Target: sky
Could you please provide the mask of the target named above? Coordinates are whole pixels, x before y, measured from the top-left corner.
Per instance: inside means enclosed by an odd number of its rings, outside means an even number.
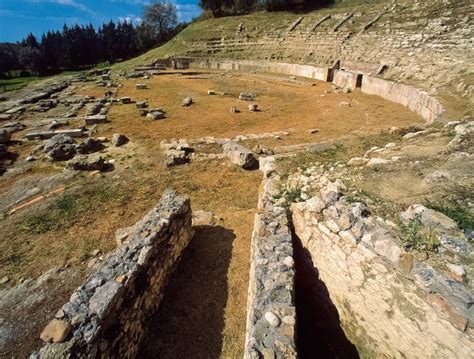
[[[0,0],[0,42],[12,42],[21,41],[30,31],[40,40],[41,35],[49,30],[61,30],[65,22],[69,25],[78,24],[87,24],[92,23],[96,28],[103,23],[111,20],[116,21],[127,21],[135,24],[140,23],[143,5],[150,2],[146,0]],[[179,21],[188,21],[199,15],[201,11],[197,4],[200,0],[171,0],[177,5]]]

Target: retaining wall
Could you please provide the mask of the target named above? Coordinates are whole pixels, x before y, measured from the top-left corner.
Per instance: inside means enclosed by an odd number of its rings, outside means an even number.
[[[350,203],[340,194],[344,186],[339,180],[332,182],[323,176],[313,174],[300,177],[307,188],[311,186],[314,196],[304,202],[294,203],[291,208],[295,232],[309,253],[318,272],[339,312],[342,325],[349,339],[356,345],[361,357],[428,358],[466,358],[471,356],[474,349],[473,334],[472,292],[464,285],[440,273],[425,263],[417,261],[410,253],[405,251],[392,226],[388,222],[368,216],[367,208],[362,203]]]
[[[333,81],[337,86],[349,85],[352,90],[357,87],[357,73],[349,71],[341,71],[335,70],[325,67],[320,67],[309,65],[294,64],[254,60],[239,60],[196,58],[189,58],[175,60],[184,63],[189,62],[189,67],[193,68],[223,70],[252,71],[257,71],[305,77],[323,81]],[[377,95],[385,99],[405,106],[419,115],[427,122],[432,122],[444,113],[444,108],[439,101],[425,92],[410,86],[400,84],[366,75],[363,75],[361,87],[362,92],[373,95]],[[351,63],[349,60],[345,63]]]
[[[73,293],[70,299],[57,314],[54,321],[56,328],[62,328],[66,342],[47,344],[32,358],[61,358],[70,357],[93,358],[101,357],[118,358],[127,358],[134,357],[146,332],[148,321],[158,308],[161,302],[165,287],[184,250],[193,236],[191,224],[191,211],[189,197],[179,197],[174,191],[167,190],[156,207],[134,226],[124,231],[127,238],[124,244],[106,258],[100,270],[89,277],[84,284]]]
[[[270,73],[282,74],[310,78],[322,81],[327,81],[329,77],[329,69],[325,67],[319,67],[311,65],[306,65],[285,63],[254,60],[237,60],[215,59],[206,59],[194,58],[190,60],[190,68],[203,68],[221,70],[254,71],[258,71]]]
[[[361,91],[368,94],[377,95],[385,99],[405,106],[419,115],[428,122],[432,122],[442,115],[444,109],[440,102],[425,92],[409,86],[389,81],[368,76],[364,76],[362,82]]]
[[[247,325],[244,358],[296,358],[295,330],[296,314],[294,299],[294,278],[295,274],[293,256],[292,237],[288,223],[287,212],[283,204],[275,200],[275,196],[280,192],[278,176],[272,173],[274,157],[268,157],[261,160],[260,167],[264,173],[263,189],[259,197],[258,212],[255,217],[255,224],[251,244],[251,264],[247,308]]]

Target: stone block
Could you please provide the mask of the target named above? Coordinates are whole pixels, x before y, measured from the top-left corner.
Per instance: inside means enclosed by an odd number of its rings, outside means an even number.
[[[45,342],[61,343],[65,341],[72,329],[72,327],[70,323],[64,320],[52,319],[48,324],[43,330],[40,336],[41,340]]]
[[[228,157],[231,162],[245,169],[253,169],[258,166],[258,162],[251,151],[239,144],[230,140],[223,145],[223,150],[224,154]]]

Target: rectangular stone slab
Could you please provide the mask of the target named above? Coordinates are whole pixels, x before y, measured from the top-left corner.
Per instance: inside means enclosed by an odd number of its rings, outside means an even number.
[[[28,140],[43,139],[47,139],[51,138],[56,135],[61,134],[67,135],[73,137],[83,137],[86,135],[86,131],[85,131],[81,129],[68,129],[66,130],[48,131],[44,131],[32,132],[25,135],[25,136]]]
[[[101,123],[105,123],[110,122],[107,117],[106,115],[96,115],[92,116],[86,116],[84,119],[85,125],[91,125]]]

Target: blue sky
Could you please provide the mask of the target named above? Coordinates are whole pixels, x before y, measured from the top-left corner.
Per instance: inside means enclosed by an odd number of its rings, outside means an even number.
[[[139,22],[143,6],[151,0],[143,0],[0,0],[0,42],[12,42],[21,41],[30,31],[39,38],[45,32],[62,28],[63,24],[86,24],[91,23],[96,27],[110,20]],[[172,0],[178,7],[179,21],[188,21],[200,14],[200,9],[197,5],[199,0]]]

